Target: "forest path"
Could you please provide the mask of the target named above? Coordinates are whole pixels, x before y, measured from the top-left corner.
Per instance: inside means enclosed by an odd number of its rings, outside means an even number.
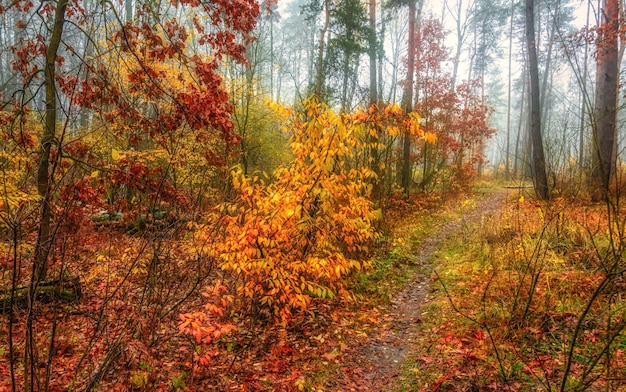
[[[389,307],[384,311],[380,327],[370,333],[366,342],[359,347],[351,348],[343,367],[343,377],[335,381],[336,387],[343,391],[394,391],[401,380],[403,365],[409,357],[414,342],[420,335],[420,322],[431,291],[431,285],[435,285],[432,278],[434,264],[433,255],[445,241],[461,231],[470,222],[475,222],[497,212],[502,206],[511,190],[499,190],[475,196],[475,208],[456,214],[448,221],[438,224],[432,234],[419,243],[411,244],[411,258],[417,266],[416,271],[404,288],[392,299]],[[408,226],[395,231],[395,235],[410,235],[412,227]],[[412,218],[405,221],[414,221]]]

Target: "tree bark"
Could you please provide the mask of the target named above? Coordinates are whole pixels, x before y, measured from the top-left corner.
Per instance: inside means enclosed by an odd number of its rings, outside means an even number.
[[[553,45],[555,41],[553,38],[557,30],[558,23],[560,23],[560,0],[557,0],[554,10],[554,15],[552,19],[552,24],[549,26],[550,30],[548,38],[548,47],[546,57],[540,96],[540,101],[542,124],[548,124],[547,119],[549,107],[548,102],[550,94],[552,90],[552,83],[548,82],[552,72],[551,66],[553,55]],[[547,25],[545,29],[549,29]]]
[[[376,0],[369,0],[369,53],[370,81],[369,102],[370,106],[377,105],[378,101],[377,81],[377,53],[378,47],[376,29]],[[373,180],[372,197],[377,198],[380,193],[381,174],[379,168],[378,143],[379,143],[378,130],[378,126],[375,133],[371,133],[369,139],[370,149],[370,167],[377,175],[377,179]]]
[[[587,89],[588,69],[588,49],[589,45],[586,39],[584,45],[583,68],[581,87],[581,106],[579,130],[579,137],[578,165],[579,175],[582,176],[584,168],[585,154],[585,139],[586,119],[588,115],[588,108],[587,103],[589,94]],[[586,26],[589,26],[590,13],[591,9],[591,2],[587,2]]]
[[[540,199],[547,200],[549,195],[541,126],[540,91],[538,68],[534,20],[534,0],[525,0],[525,8],[526,40],[531,87],[530,88],[531,101],[530,120],[530,134],[532,146],[532,174],[535,192]]]
[[[409,19],[408,23],[409,27],[408,35],[407,76],[403,97],[403,109],[406,115],[412,111],[413,107],[412,101],[413,97],[415,46],[416,5],[416,0],[409,0]],[[411,177],[411,165],[410,161],[411,141],[410,129],[408,127],[404,130],[403,147],[403,160],[401,184],[404,190],[405,197],[408,197]]]
[[[322,90],[323,80],[323,66],[324,54],[325,38],[328,28],[330,20],[329,0],[324,1],[325,14],[324,25],[321,31],[320,38],[319,49],[318,53],[316,74],[315,95],[318,101],[321,101]]]
[[[511,124],[511,103],[512,99],[511,95],[512,91],[512,62],[513,40],[513,31],[515,7],[515,2],[512,0],[509,31],[509,41],[508,64],[508,75],[507,98],[507,119],[506,142],[505,165],[505,177],[508,181],[511,177],[510,166],[510,146]]]
[[[56,59],[62,36],[65,22],[65,16],[68,0],[59,0],[56,8],[52,32],[46,53],[44,74],[45,78],[45,88],[46,108],[44,129],[40,144],[37,178],[38,193],[41,198],[40,220],[31,278],[28,294],[28,314],[26,322],[26,336],[24,370],[24,381],[25,391],[35,391],[34,379],[28,377],[33,377],[36,370],[33,332],[33,308],[35,304],[38,284],[46,277],[48,256],[52,245],[51,224],[52,211],[51,206],[51,147],[56,141],[57,99],[55,78],[56,72]]]
[[[125,6],[125,19],[126,23],[131,23],[133,18],[133,0],[125,0],[124,4]]]
[[[598,38],[595,119],[592,150],[593,159],[591,188],[592,200],[597,201],[607,198],[610,194],[610,182],[615,169],[616,161],[615,147],[616,133],[618,77],[618,45],[619,9],[617,0],[604,0],[601,14],[602,22]]]
[[[377,86],[377,48],[378,50],[376,31],[376,0],[369,0],[369,26],[370,30],[369,45],[370,78],[370,89],[369,100],[370,105],[377,104],[378,99]]]

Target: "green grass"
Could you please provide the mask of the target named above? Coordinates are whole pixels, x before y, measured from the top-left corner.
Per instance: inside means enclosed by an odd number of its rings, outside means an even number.
[[[422,242],[437,230],[436,223],[448,219],[442,211],[424,211],[419,216],[408,219],[411,223],[399,230],[394,234],[386,239],[388,251],[371,259],[373,269],[357,274],[353,283],[352,290],[366,300],[380,304],[388,304],[391,297],[402,289],[407,282],[419,271],[417,256]]]

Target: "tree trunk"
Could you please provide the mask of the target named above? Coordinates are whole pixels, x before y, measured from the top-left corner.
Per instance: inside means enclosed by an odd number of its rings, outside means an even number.
[[[369,45],[370,78],[370,89],[369,100],[370,105],[376,104],[378,100],[377,85],[377,51],[376,22],[376,0],[369,0],[369,26],[370,30]]]
[[[376,30],[376,0],[369,0],[369,55],[370,77],[370,83],[369,102],[370,106],[376,105],[378,102],[377,79],[377,52],[378,48]],[[378,126],[375,133],[370,133],[369,141],[370,147],[370,167],[377,175],[377,179],[373,181],[372,196],[375,198],[379,196],[380,190],[381,174],[379,168],[378,143],[379,143],[378,130]]]
[[[45,123],[39,151],[39,160],[37,177],[38,193],[42,200],[41,204],[40,223],[34,258],[35,259],[33,276],[35,281],[45,279],[46,273],[46,262],[51,245],[50,241],[51,201],[50,187],[51,183],[50,173],[51,159],[51,147],[55,143],[56,135],[57,108],[56,85],[55,81],[57,52],[60,44],[65,20],[64,18],[68,0],[61,0],[57,6],[53,30],[46,54],[45,63],[45,88],[46,104]]]
[[[455,21],[456,23],[456,33],[457,43],[454,57],[453,58],[453,64],[452,83],[451,90],[454,91],[455,89],[458,75],[458,71],[463,44],[465,40],[466,25],[464,23],[462,24],[461,16],[462,10],[462,0],[458,0],[457,7],[457,12]]]
[[[270,100],[278,101],[274,96],[274,38],[274,16],[272,13],[269,17],[270,29],[270,59],[269,66],[270,88],[269,94],[270,96]]]
[[[587,112],[588,107],[587,104],[589,95],[587,87],[588,69],[588,49],[589,45],[587,40],[585,40],[584,46],[583,69],[581,85],[581,109],[580,116],[578,148],[579,148],[578,155],[578,164],[579,176],[582,176],[584,168],[585,152],[585,135]],[[591,2],[587,2],[586,26],[589,26],[589,22],[591,7]]]
[[[383,84],[384,80],[383,75],[383,65],[385,57],[385,50],[383,45],[377,45],[377,64],[378,70],[377,74],[378,82],[377,95],[377,99],[382,102],[382,97],[384,88]],[[377,38],[377,42],[385,42],[386,26],[385,16],[384,11],[384,7],[380,6],[380,30],[376,33]]]
[[[340,110],[342,114],[348,111],[348,92],[350,76],[349,55],[347,52],[344,55],[342,70],[343,77],[341,89],[341,106]]]
[[[549,106],[547,103],[551,91],[552,83],[549,83],[549,76],[551,79],[551,67],[554,41],[553,36],[554,38],[557,28],[559,22],[560,24],[560,0],[558,0],[554,8],[554,15],[552,19],[552,23],[550,27],[550,31],[548,39],[548,46],[543,77],[542,86],[541,84],[540,102],[542,123],[544,126],[548,123],[546,119],[548,114]]]
[[[315,96],[320,102],[321,100],[323,80],[323,65],[324,55],[325,37],[328,29],[330,18],[329,0],[324,1],[325,14],[324,25],[321,31],[320,36],[320,41],[319,45],[317,62],[316,77],[315,92]]]
[[[126,23],[131,23],[133,18],[133,4],[132,0],[125,0],[124,5],[125,3],[125,19]]]
[[[517,127],[517,132],[514,152],[513,173],[513,178],[517,180],[521,159],[520,155],[524,152],[522,148],[522,153],[520,153],[520,142],[521,144],[523,130],[525,129],[524,118],[525,110],[525,106],[527,102],[526,95],[526,91],[528,90],[527,75],[527,69],[523,67],[522,74],[522,89],[520,103],[519,121]],[[525,50],[524,53],[525,56]]]
[[[51,175],[50,171],[51,161],[51,148],[56,138],[57,100],[55,76],[56,72],[56,59],[62,36],[65,20],[65,16],[68,0],[61,0],[57,3],[52,32],[46,53],[44,74],[45,78],[45,87],[46,107],[44,128],[39,151],[39,160],[37,176],[38,193],[41,198],[40,220],[31,278],[28,295],[28,314],[26,322],[26,336],[24,370],[24,384],[26,392],[36,390],[34,374],[36,370],[33,331],[33,308],[36,301],[37,287],[41,281],[46,278],[47,262],[52,243],[51,226]]]
[[[602,23],[599,33],[597,55],[597,80],[594,130],[592,152],[593,162],[591,179],[592,185],[591,191],[593,200],[598,201],[609,196],[609,190],[611,179],[615,169],[616,160],[615,147],[616,133],[618,74],[618,30],[619,24],[618,19],[619,15],[618,0],[604,0],[602,12]]]
[[[532,146],[532,174],[535,192],[540,199],[546,200],[549,198],[549,194],[541,129],[540,91],[539,80],[534,20],[534,0],[526,0],[525,15],[526,13],[526,39],[530,80],[531,109],[530,112],[530,134]]]
[[[510,166],[510,146],[511,124],[511,108],[512,76],[512,62],[513,40],[513,31],[515,7],[515,2],[512,0],[509,31],[509,42],[508,65],[507,110],[506,152],[505,155],[505,176],[508,181],[511,177]]]
[[[409,19],[408,23],[409,27],[408,35],[407,78],[403,98],[403,109],[406,115],[413,110],[413,105],[412,101],[413,95],[414,73],[415,43],[416,8],[416,0],[409,0]],[[411,165],[410,161],[411,141],[410,129],[408,127],[404,130],[403,149],[403,160],[401,184],[404,190],[405,197],[408,197],[411,177]]]

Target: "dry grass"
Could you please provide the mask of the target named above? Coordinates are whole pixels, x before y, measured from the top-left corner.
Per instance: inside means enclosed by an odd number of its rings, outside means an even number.
[[[436,255],[438,294],[430,305],[423,327],[425,337],[416,351],[420,352],[406,370],[414,375],[408,389],[473,390],[618,390],[626,386],[626,363],[624,359],[626,308],[622,253],[623,236],[619,235],[620,220],[608,216],[606,206],[584,204],[559,199],[545,205],[531,200],[515,197],[496,215],[468,224],[462,234],[448,242]],[[613,221],[610,231],[608,224],[609,220]]]

